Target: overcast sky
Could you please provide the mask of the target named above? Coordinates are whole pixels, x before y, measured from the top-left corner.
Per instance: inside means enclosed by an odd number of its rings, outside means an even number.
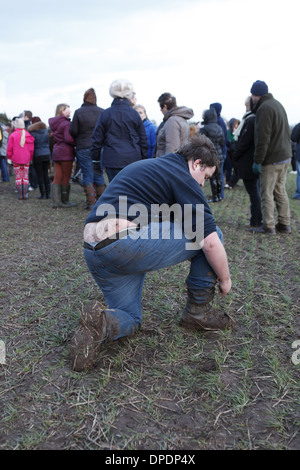
[[[196,121],[201,120],[203,110],[212,102],[219,101],[223,105],[222,116],[228,120],[233,117],[241,118],[245,110],[244,103],[253,82],[258,79],[266,81],[270,92],[284,105],[291,125],[300,122],[299,62],[299,0],[152,0],[145,2],[138,0],[52,0],[48,2],[33,0],[7,2],[1,1],[0,69],[0,112],[6,112],[10,119],[27,108],[47,123],[49,117],[54,116],[56,104],[63,102],[69,103],[72,113],[82,104],[84,90],[95,87],[99,107],[108,108],[112,100],[108,92],[110,83],[117,78],[127,78],[133,83],[139,103],[145,106],[149,118],[160,122],[162,118],[157,101],[161,93],[168,91],[176,96],[178,105],[193,107]]]

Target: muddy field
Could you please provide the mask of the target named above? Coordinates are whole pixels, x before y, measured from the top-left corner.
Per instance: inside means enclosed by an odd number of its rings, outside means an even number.
[[[225,201],[214,205],[213,211],[218,224],[223,231],[232,274],[233,288],[226,298],[215,297],[216,308],[224,310],[234,318],[235,326],[232,330],[214,333],[202,333],[181,329],[178,323],[186,298],[184,282],[189,267],[187,263],[149,274],[144,287],[144,319],[142,329],[134,336],[108,344],[101,350],[96,368],[90,372],[78,373],[72,371],[69,353],[70,339],[76,327],[82,307],[92,300],[103,300],[86,267],[82,254],[82,233],[86,215],[83,191],[79,185],[72,184],[71,200],[78,202],[78,206],[68,210],[52,209],[51,202],[38,200],[36,191],[30,192],[28,201],[18,201],[13,182],[0,184],[1,245],[0,250],[0,341],[5,350],[6,363],[0,366],[0,449],[53,450],[73,449],[98,450],[155,450],[300,449],[300,408],[299,363],[295,342],[300,340],[299,290],[300,228],[300,201],[291,201],[292,219],[292,235],[263,236],[250,234],[247,229],[250,202],[242,184],[234,190],[227,192]],[[288,174],[288,192],[292,196],[296,176]]]

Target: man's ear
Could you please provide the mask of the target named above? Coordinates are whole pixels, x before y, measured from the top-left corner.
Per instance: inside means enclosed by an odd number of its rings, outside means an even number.
[[[195,171],[198,165],[202,165],[202,163],[201,159],[197,159],[193,161],[193,168]]]

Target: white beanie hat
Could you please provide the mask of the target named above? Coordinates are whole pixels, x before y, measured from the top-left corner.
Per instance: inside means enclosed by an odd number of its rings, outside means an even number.
[[[132,97],[134,92],[132,83],[125,79],[120,79],[112,82],[112,83],[109,90],[110,95],[114,98],[126,98],[128,99]]]
[[[20,142],[20,146],[23,148],[25,144],[25,127],[24,120],[21,118],[16,118],[14,122],[14,125],[16,129],[22,129]]]
[[[25,128],[25,124],[23,119],[21,118],[16,118],[14,122],[14,124],[15,128],[19,129],[23,129]]]

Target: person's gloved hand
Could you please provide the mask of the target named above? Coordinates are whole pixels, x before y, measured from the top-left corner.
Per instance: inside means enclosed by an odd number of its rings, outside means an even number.
[[[262,173],[262,167],[261,169],[262,165],[260,164],[258,164],[254,162],[252,166],[252,170],[254,174],[258,175]]]

